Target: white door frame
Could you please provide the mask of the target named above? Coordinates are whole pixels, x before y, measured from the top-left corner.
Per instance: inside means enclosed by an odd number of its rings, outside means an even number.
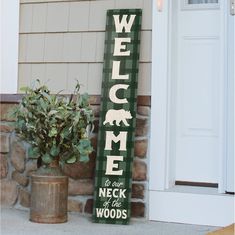
[[[234,221],[233,208],[234,197],[228,195],[222,194],[225,190],[224,178],[225,174],[225,163],[224,159],[220,159],[219,192],[211,189],[197,189],[196,193],[194,189],[181,187],[173,188],[174,182],[174,175],[171,168],[172,164],[169,154],[169,143],[170,133],[169,129],[170,117],[169,113],[170,81],[170,62],[171,50],[170,46],[171,30],[171,0],[153,0],[152,45],[152,81],[151,86],[152,90],[151,94],[151,114],[150,149],[149,153],[150,157],[149,168],[149,216],[150,220],[157,220],[162,221],[223,226],[233,222]],[[227,25],[227,1],[220,1],[221,12],[221,24]],[[225,55],[221,58],[221,63],[227,63],[225,45],[221,45],[221,55]],[[157,8],[158,1],[163,3],[161,10]],[[225,32],[221,32],[222,37],[227,37],[227,32],[225,28]],[[224,148],[220,150],[225,154],[227,150]],[[226,38],[220,41],[225,42]]]

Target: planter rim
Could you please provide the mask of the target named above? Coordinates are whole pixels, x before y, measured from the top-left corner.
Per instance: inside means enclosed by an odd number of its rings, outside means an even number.
[[[31,177],[32,177],[36,178],[34,177],[39,178],[68,178],[68,176],[64,175],[59,176],[58,174],[57,176],[51,175],[42,175],[32,174]]]

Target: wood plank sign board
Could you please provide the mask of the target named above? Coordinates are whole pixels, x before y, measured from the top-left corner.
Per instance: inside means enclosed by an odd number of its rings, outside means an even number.
[[[132,167],[134,151],[134,143],[136,120],[136,108],[137,94],[138,74],[139,52],[142,9],[116,9],[107,11],[104,60],[100,116],[96,165],[96,169],[93,217],[93,221],[99,223],[128,224],[130,217],[130,206],[132,175]]]

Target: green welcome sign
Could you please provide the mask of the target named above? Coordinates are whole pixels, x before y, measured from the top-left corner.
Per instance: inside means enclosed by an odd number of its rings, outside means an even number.
[[[130,213],[131,185],[132,179],[132,167],[134,151],[134,143],[136,120],[136,107],[137,95],[138,73],[139,51],[140,40],[141,20],[142,11],[139,9],[123,9],[119,10],[107,10],[107,17],[104,60],[102,88],[101,106],[98,141],[98,147],[96,165],[95,191],[94,198],[93,221],[102,223],[125,224],[129,223]]]

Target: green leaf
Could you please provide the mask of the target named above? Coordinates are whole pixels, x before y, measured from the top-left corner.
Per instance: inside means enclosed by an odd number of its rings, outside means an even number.
[[[51,97],[48,93],[44,92],[42,92],[42,95],[48,99],[48,101],[52,102],[51,101]]]
[[[67,127],[63,129],[61,133],[61,136],[63,139],[68,137],[70,135],[71,131],[70,132],[70,127]]]
[[[81,139],[79,143],[79,146],[84,147],[84,148],[90,146],[90,140],[88,139]]]
[[[30,158],[37,159],[39,156],[39,151],[38,147],[31,147],[33,146],[29,147],[28,151],[28,155]]]
[[[86,163],[87,161],[88,163],[89,159],[88,155],[80,155],[79,161],[82,162]]]
[[[49,132],[48,136],[51,137],[58,135],[57,134],[57,129],[53,127]]]
[[[74,120],[74,125],[77,125],[78,121],[79,122],[81,114],[80,112],[77,112],[75,117]]]
[[[55,114],[59,112],[55,110],[51,110],[48,114],[48,116],[53,116],[51,115]]]
[[[50,164],[53,160],[53,158],[48,154],[44,154],[42,157],[42,161],[46,164]]]
[[[76,156],[73,156],[67,160],[66,161],[67,163],[71,164],[76,162],[77,160]]]
[[[47,105],[43,99],[41,97],[39,101],[40,103],[40,105],[45,112],[47,109]]]
[[[84,139],[80,140],[78,147],[80,153],[83,154],[88,152],[88,153],[92,152],[93,148],[91,146],[90,140],[88,139]]]
[[[51,149],[50,154],[53,156],[58,156],[60,152],[60,148],[55,146],[54,144],[53,147]]]
[[[79,103],[81,107],[84,107],[89,105],[89,95],[86,93],[85,93],[79,97]]]
[[[22,87],[21,86],[20,91],[22,91],[26,93],[31,90],[30,89],[29,87]]]

